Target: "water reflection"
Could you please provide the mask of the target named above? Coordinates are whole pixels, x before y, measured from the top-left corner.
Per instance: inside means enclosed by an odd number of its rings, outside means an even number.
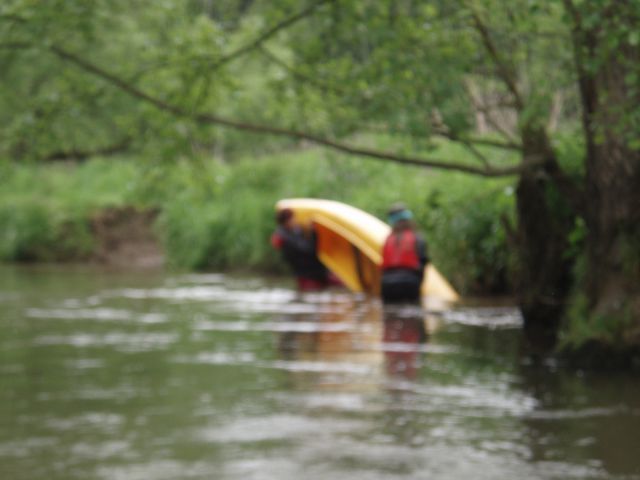
[[[612,475],[620,475],[624,478],[631,472],[637,474],[628,478],[640,478],[640,462],[637,457],[621,446],[635,444],[640,430],[640,384],[631,376],[622,372],[589,372],[566,370],[557,365],[542,365],[527,361],[521,367],[523,386],[538,401],[537,408],[523,418],[523,423],[526,427],[526,438],[530,446],[531,460],[537,462],[560,462],[568,456],[572,458],[582,458],[584,465],[594,471],[607,471]]]
[[[368,390],[376,387],[378,383],[376,379],[382,360],[382,353],[380,348],[381,316],[381,305],[376,301],[354,297],[349,294],[324,297],[315,312],[310,314],[300,313],[279,317],[280,321],[292,327],[281,333],[277,341],[282,362],[280,366],[297,375],[297,381],[308,387],[311,382],[317,389]],[[298,325],[314,325],[309,329],[299,329]],[[305,375],[311,372],[313,376]]]
[[[383,323],[384,327],[382,340],[387,374],[390,378],[412,381],[417,378],[420,367],[420,357],[424,350],[421,346],[427,342],[427,331],[425,325],[425,317],[422,311],[415,309],[407,309],[403,310],[388,306],[384,311]]]
[[[293,372],[315,372],[313,382],[317,388],[341,388],[347,390],[415,390],[416,386],[409,383],[418,380],[427,350],[428,333],[435,328],[437,321],[418,306],[383,306],[377,299],[344,296],[327,299],[314,313],[299,313],[278,317],[286,330],[279,334],[277,342],[281,360],[279,366]],[[299,376],[309,383],[309,376]],[[337,373],[343,373],[343,378],[338,378]]]
[[[468,306],[438,312],[438,329],[433,329],[433,317],[414,307],[385,308],[377,301],[340,292],[298,295],[283,282],[237,275],[147,276],[49,268],[0,276],[0,478],[15,480],[57,480],[216,479],[220,480],[302,478],[310,480],[366,478],[372,480],[395,478],[479,479],[520,478],[539,480],[583,479],[628,480],[640,478],[635,442],[640,428],[640,383],[631,375],[602,376],[564,371],[558,366],[536,364],[521,356],[521,318],[511,306]]]

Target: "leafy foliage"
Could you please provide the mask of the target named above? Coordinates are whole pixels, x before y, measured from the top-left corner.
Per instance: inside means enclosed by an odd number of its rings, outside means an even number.
[[[88,158],[108,154],[126,154],[140,160],[141,175],[128,200],[162,204],[162,225],[167,245],[177,263],[192,266],[227,265],[240,259],[256,266],[265,256],[262,242],[271,195],[289,196],[292,184],[308,194],[342,199],[379,213],[399,191],[416,206],[423,224],[431,225],[444,256],[478,266],[464,288],[497,288],[508,260],[500,251],[504,242],[499,218],[512,214],[508,182],[480,186],[474,205],[443,184],[454,177],[441,175],[436,182],[380,165],[356,166],[337,154],[311,166],[257,164],[255,158],[314,143],[376,159],[413,164],[417,157],[439,167],[491,176],[514,174],[531,181],[531,198],[541,199],[550,225],[560,224],[558,245],[568,240],[572,256],[598,251],[626,239],[606,238],[600,231],[638,238],[638,209],[617,209],[616,225],[605,221],[611,204],[637,204],[640,107],[640,35],[640,3],[635,0],[429,0],[323,0],[161,1],[5,0],[0,7],[0,157],[15,162]],[[4,212],[5,231],[20,232],[31,253],[52,228],[42,213],[50,206],[37,198],[23,204],[24,221]],[[607,285],[621,269],[588,254],[586,270],[595,296],[606,297]],[[435,160],[443,136],[465,147],[464,153]],[[187,165],[166,166],[187,159],[216,158],[215,162],[196,163],[207,182],[199,183]],[[384,171],[386,184],[375,191],[350,187],[345,181],[374,183]],[[625,276],[624,294],[637,298],[638,273]],[[523,227],[536,208],[519,208],[518,227]],[[528,245],[521,248],[522,258],[539,258],[525,251],[559,251]],[[244,227],[236,229],[226,223],[235,214]],[[7,246],[5,256],[31,256]],[[544,304],[544,287],[530,296]],[[564,285],[551,285],[551,290],[565,292]],[[550,260],[548,270],[565,262]],[[412,190],[417,181],[423,182],[421,192]],[[527,238],[545,238],[538,230]],[[516,189],[520,206],[526,200]],[[566,278],[553,272],[547,278]],[[498,149],[520,155],[498,154]]]
[[[463,177],[447,182],[447,188],[437,187],[430,193],[427,203],[427,209],[423,214],[425,224],[429,226],[430,238],[434,257],[442,260],[441,268],[451,274],[451,279],[464,293],[504,293],[510,290],[509,268],[511,261],[507,238],[503,221],[512,221],[514,194],[513,186],[509,182],[499,181],[487,183]]]
[[[465,291],[484,292],[504,288],[506,254],[505,239],[499,219],[501,213],[509,211],[511,199],[505,180],[493,185],[480,180],[454,174],[435,174],[383,163],[364,165],[355,160],[310,150],[305,152],[245,159],[230,165],[200,157],[179,162],[133,162],[126,158],[114,160],[92,160],[78,167],[49,166],[45,168],[29,165],[12,170],[0,188],[0,203],[7,208],[0,209],[0,251],[3,259],[53,260],[88,255],[91,250],[90,218],[104,208],[128,205],[161,209],[156,227],[170,264],[179,268],[258,268],[285,272],[285,266],[270,246],[268,239],[274,227],[274,203],[281,198],[300,197],[333,198],[355,205],[384,219],[389,205],[402,198],[414,211],[419,228],[423,230],[429,242],[432,257],[440,269]],[[447,143],[440,148],[447,151]]]

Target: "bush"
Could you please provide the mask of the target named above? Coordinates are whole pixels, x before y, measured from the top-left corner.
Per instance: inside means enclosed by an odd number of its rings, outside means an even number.
[[[50,211],[45,204],[37,200],[28,199],[23,201],[15,201],[8,203],[3,203],[0,207],[0,258],[4,260],[26,261],[45,260],[55,237],[50,219]]]
[[[85,258],[90,253],[92,246],[92,240],[89,229],[88,222],[83,219],[73,218],[68,218],[53,209],[49,203],[37,198],[35,199],[22,199],[4,204],[0,208],[0,259],[7,261],[40,261],[73,260]]]
[[[427,230],[431,254],[439,268],[459,290],[465,293],[508,293],[510,289],[508,272],[510,263],[510,255],[503,221],[512,221],[514,196],[513,188],[509,180],[490,181],[459,175],[448,175],[448,179],[440,184],[446,185],[446,189],[440,186],[433,187],[423,208],[418,211],[418,217]]]

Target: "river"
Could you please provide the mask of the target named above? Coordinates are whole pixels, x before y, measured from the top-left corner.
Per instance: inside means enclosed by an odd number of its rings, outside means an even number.
[[[467,305],[433,312],[427,317],[417,308],[383,309],[379,302],[342,291],[298,295],[289,280],[245,275],[107,271],[89,267],[0,267],[0,478],[8,480],[154,480],[195,479],[306,480],[451,479],[640,479],[640,381],[631,373],[599,373],[570,370],[550,360],[538,360],[523,348],[520,317],[513,307]]]

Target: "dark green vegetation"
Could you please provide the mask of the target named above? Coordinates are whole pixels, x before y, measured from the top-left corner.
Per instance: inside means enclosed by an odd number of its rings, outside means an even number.
[[[104,208],[132,206],[142,209],[160,209],[155,226],[171,266],[190,269],[249,268],[268,270],[282,267],[279,256],[272,251],[268,239],[274,227],[274,204],[280,198],[302,196],[337,199],[360,207],[383,218],[388,207],[402,190],[402,198],[410,204],[429,238],[431,253],[440,268],[466,293],[504,292],[508,288],[505,275],[509,256],[499,218],[513,210],[513,188],[508,180],[481,181],[461,174],[435,174],[388,164],[367,164],[337,155],[325,156],[318,149],[237,161],[231,164],[195,159],[162,164],[134,161],[128,158],[92,160],[81,165],[14,166],[4,170],[4,181],[0,190],[0,256],[5,261],[85,260],[95,249],[90,220]]]
[[[174,164],[177,158],[215,159],[226,164],[313,143],[359,156],[361,164],[375,160],[471,174],[480,178],[507,177],[515,182],[515,221],[503,221],[515,260],[511,269],[527,331],[540,330],[554,337],[560,328],[564,348],[582,352],[588,344],[606,352],[634,350],[640,342],[640,71],[640,0],[486,0],[428,1],[401,0],[231,1],[179,0],[126,2],[119,0],[33,2],[26,0],[9,0],[0,6],[0,154],[10,162],[76,160],[117,153]],[[441,223],[468,233],[478,224],[501,225],[502,208],[489,200],[468,211],[469,223],[445,214],[422,219],[438,236]],[[479,269],[465,283],[495,283],[481,271],[488,262],[484,246],[476,246],[469,262]],[[206,235],[234,203],[229,202],[215,214],[207,210],[194,235]],[[188,225],[166,223],[167,248],[178,250]],[[441,156],[433,143],[444,137],[465,147],[467,155]],[[203,252],[190,252],[183,264],[204,264],[225,236],[219,234]],[[179,191],[162,215],[187,222],[179,200],[193,192]],[[434,185],[425,204],[446,203],[448,184]],[[28,202],[29,219],[41,224],[38,204]],[[330,167],[341,180],[345,161],[337,158]],[[354,198],[354,204],[379,212],[378,204]],[[381,145],[371,140],[382,133],[394,139]],[[252,192],[249,202],[259,203],[264,192]],[[25,238],[38,238],[44,230],[35,227]],[[260,172],[257,163],[236,168]],[[342,189],[331,197],[348,199]],[[245,221],[266,221],[262,214]],[[247,174],[237,179],[244,188]]]

